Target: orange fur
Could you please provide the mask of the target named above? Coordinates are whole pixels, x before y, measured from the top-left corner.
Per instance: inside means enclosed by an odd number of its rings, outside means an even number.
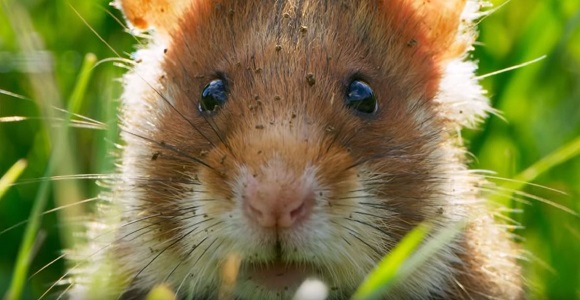
[[[152,28],[156,28],[161,31],[169,30],[173,26],[175,25],[179,15],[184,9],[187,9],[192,1],[182,0],[117,0],[116,4],[124,13],[129,22],[136,28],[142,30],[146,30]]]
[[[156,28],[155,38],[143,53],[142,61],[127,75],[122,116],[124,149],[117,182],[113,182],[109,197],[120,212],[120,222],[111,226],[117,233],[106,256],[122,276],[123,288],[116,292],[136,296],[164,280],[181,294],[216,297],[220,267],[233,252],[242,262],[235,294],[243,298],[291,297],[295,282],[279,290],[262,287],[251,275],[266,265],[286,264],[319,277],[331,286],[331,297],[338,299],[349,296],[377,261],[417,224],[427,220],[440,229],[468,219],[467,229],[385,298],[521,298],[520,270],[515,262],[518,252],[502,228],[496,225],[484,205],[480,187],[485,181],[467,170],[465,155],[456,130],[486,113],[482,92],[473,77],[460,78],[469,88],[458,93],[444,84],[453,79],[455,68],[471,70],[471,64],[463,60],[473,42],[472,21],[463,15],[466,9],[480,4],[477,0],[429,1],[390,0],[378,1],[200,1],[182,2],[121,0],[121,5],[129,21],[138,29]],[[305,221],[291,228],[264,228],[257,225],[244,208],[245,187],[250,177],[257,183],[296,187],[295,181],[307,180],[315,196],[314,206]],[[367,117],[345,106],[345,89],[353,79],[366,81],[374,90],[380,109]],[[216,77],[226,81],[228,101],[214,113],[204,114],[197,109],[203,87]],[[471,103],[474,112],[465,118],[452,115],[458,102]],[[266,175],[282,182],[272,182]]]

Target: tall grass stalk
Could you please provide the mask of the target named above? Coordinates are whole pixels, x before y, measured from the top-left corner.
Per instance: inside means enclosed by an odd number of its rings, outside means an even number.
[[[54,70],[50,69],[39,72],[30,73],[29,79],[37,105],[40,109],[42,116],[45,121],[44,127],[51,142],[51,153],[44,174],[44,178],[49,178],[53,175],[76,174],[75,160],[69,140],[70,113],[59,128],[49,122],[56,119],[55,110],[63,105],[54,76]],[[41,221],[43,212],[47,206],[52,184],[49,180],[43,180],[40,184],[19,251],[10,287],[6,295],[7,300],[20,299],[34,253],[33,249]],[[45,50],[41,40],[34,37],[36,31],[33,26],[28,14],[19,3],[7,0],[3,0],[2,5],[16,35],[21,53],[33,53]],[[85,62],[84,67],[70,100],[68,109],[78,109],[82,102],[82,96],[86,90],[86,86],[96,59],[89,55]],[[61,199],[60,205],[68,205],[82,198],[76,184],[68,182],[56,182],[54,191],[57,199]],[[65,245],[73,245],[73,229],[64,225],[60,232]],[[30,64],[29,69],[34,70],[35,66]],[[65,225],[70,223],[63,217]],[[68,213],[74,212],[74,205],[72,210],[67,210]]]

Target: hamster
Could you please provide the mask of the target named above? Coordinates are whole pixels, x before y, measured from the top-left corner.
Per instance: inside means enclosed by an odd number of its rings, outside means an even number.
[[[478,0],[384,1],[287,0],[273,1],[214,1],[122,0],[117,2],[135,32],[148,29],[150,39],[136,53],[133,69],[125,75],[120,118],[122,133],[117,173],[110,180],[97,216],[87,233],[88,244],[69,253],[75,263],[71,269],[69,298],[141,298],[157,284],[166,284],[181,298],[216,299],[222,279],[220,270],[231,255],[239,258],[239,268],[232,294],[235,299],[290,299],[302,281],[314,277],[329,286],[329,299],[347,299],[375,266],[413,228],[425,221],[438,230],[467,222],[461,232],[408,278],[383,297],[390,299],[522,299],[524,290],[517,258],[521,255],[503,226],[495,223],[492,212],[485,206],[484,177],[467,168],[466,151],[458,131],[465,127],[475,127],[491,110],[474,73],[477,65],[468,57],[476,36],[475,23],[486,3]]]

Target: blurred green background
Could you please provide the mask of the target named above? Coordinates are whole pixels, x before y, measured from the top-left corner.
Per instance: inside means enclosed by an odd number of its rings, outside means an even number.
[[[501,111],[507,122],[493,115],[479,130],[464,132],[470,149],[476,158],[472,168],[492,170],[501,178],[526,178],[524,170],[554,153],[551,159],[564,161],[543,172],[531,182],[546,187],[524,186],[521,191],[535,197],[495,198],[516,211],[505,214],[523,228],[514,229],[519,241],[529,254],[529,260],[524,263],[531,288],[530,298],[547,299],[580,299],[580,219],[572,212],[580,212],[580,159],[578,155],[580,131],[580,0],[513,0],[482,21],[480,41],[473,55],[480,63],[479,75],[483,75],[548,55],[545,59],[525,67],[485,78],[482,83],[489,92],[494,107]],[[18,159],[25,158],[29,164],[20,178],[21,183],[11,188],[0,200],[0,231],[28,218],[44,176],[52,153],[58,152],[54,160],[54,174],[99,174],[111,169],[110,151],[116,138],[115,109],[120,90],[118,79],[125,70],[109,59],[118,56],[90,30],[95,31],[123,57],[128,57],[136,43],[115,18],[120,19],[120,13],[107,5],[109,1],[13,0],[0,0],[0,89],[25,96],[27,100],[0,94],[0,118],[11,116],[25,116],[30,119],[19,122],[0,121],[0,175],[5,173]],[[32,257],[29,275],[38,270],[62,254],[63,245],[70,243],[70,230],[81,221],[84,208],[78,207],[43,216],[39,234],[30,253]],[[7,290],[13,275],[17,255],[25,230],[25,225],[0,234],[0,296]],[[55,200],[64,198],[55,195],[66,194],[69,201],[93,197],[99,192],[94,180],[55,181],[51,180],[48,201],[43,211],[66,204]],[[25,282],[23,299],[36,299],[64,273],[64,262],[59,260]],[[104,123],[107,130],[74,128],[66,129],[67,115],[49,107],[63,107]],[[93,68],[89,78],[79,74],[87,53],[94,53],[99,61],[106,59]],[[492,180],[502,187],[519,188],[517,184],[504,180]],[[568,207],[572,213],[547,204],[543,199]],[[70,137],[63,139],[61,133],[70,131]],[[62,218],[72,218],[72,222],[59,222]],[[88,78],[86,89],[81,82]],[[531,171],[541,170],[537,164]],[[566,148],[573,142],[576,148]],[[564,195],[546,188],[562,191]],[[493,1],[497,6],[503,1]]]

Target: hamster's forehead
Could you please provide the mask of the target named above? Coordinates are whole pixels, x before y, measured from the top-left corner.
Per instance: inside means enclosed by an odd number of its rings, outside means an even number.
[[[230,1],[200,0],[195,1],[179,0],[158,0],[154,1],[118,0],[116,4],[123,9],[126,17],[135,28],[144,29],[153,27],[165,34],[182,30],[180,20],[205,27],[208,21],[207,17],[216,17],[215,12],[221,11],[226,13],[236,26],[236,31],[253,20],[272,17],[278,21],[280,17],[293,18],[297,21],[294,25],[302,25],[298,23],[310,15],[319,20],[318,24],[328,25],[334,23],[368,24],[369,19],[382,20],[385,24],[396,25],[400,27],[395,33],[401,35],[405,38],[415,38],[411,43],[416,44],[420,39],[422,44],[436,52],[445,52],[457,54],[457,48],[463,45],[453,45],[463,10],[471,11],[476,10],[480,5],[474,1],[468,2],[464,0],[440,0],[424,1],[420,0],[346,1],[340,1],[339,5],[333,0],[322,1],[297,0],[281,1]],[[273,27],[263,28],[259,31],[276,31],[277,23]],[[474,6],[474,9],[465,9],[467,6]],[[397,28],[386,26],[385,30]],[[264,20],[259,20],[262,25]]]
[[[373,78],[382,84],[389,83],[389,89],[399,98],[412,87],[414,92],[431,98],[435,95],[441,72],[441,65],[457,45],[452,43],[457,33],[459,17],[440,18],[435,29],[428,23],[429,19],[411,1],[357,2],[334,5],[327,1],[281,1],[277,2],[233,1],[199,1],[191,4],[177,19],[174,29],[167,32],[168,44],[167,69],[176,71],[175,78],[207,78],[193,85],[198,89],[205,85],[208,77],[214,77],[219,73],[229,75],[243,70],[261,74],[263,83],[278,85],[277,79],[288,84],[288,80],[304,80],[306,74],[313,73],[318,80],[347,81],[351,77]],[[246,71],[244,82],[253,82],[256,75]],[[442,8],[438,8],[438,15],[446,11]],[[258,87],[269,88],[258,83]]]
[[[384,87],[383,98],[412,98],[432,99],[443,104],[445,117],[455,124],[456,129],[466,126],[473,127],[486,113],[487,101],[476,80],[469,75],[476,66],[471,62],[464,63],[467,51],[471,49],[476,36],[475,20],[483,14],[479,9],[486,3],[476,0],[443,0],[423,1],[401,0],[366,1],[328,1],[291,0],[287,1],[214,1],[158,0],[154,1],[118,0],[127,18],[135,28],[144,29],[154,28],[155,41],[168,51],[162,58],[161,74],[166,72],[176,91],[184,91],[195,97],[211,79],[223,75],[236,82],[255,88],[271,91],[271,87],[282,88],[295,92],[304,86],[305,77],[312,73],[317,87],[331,94],[355,77],[366,80],[372,77],[374,87]],[[479,106],[469,105],[475,97]],[[248,71],[244,74],[234,74],[242,69]],[[441,89],[442,84],[446,86],[443,96]],[[465,89],[470,90],[470,96],[466,97]],[[326,79],[332,86],[324,85]],[[261,74],[261,80],[255,76]]]

